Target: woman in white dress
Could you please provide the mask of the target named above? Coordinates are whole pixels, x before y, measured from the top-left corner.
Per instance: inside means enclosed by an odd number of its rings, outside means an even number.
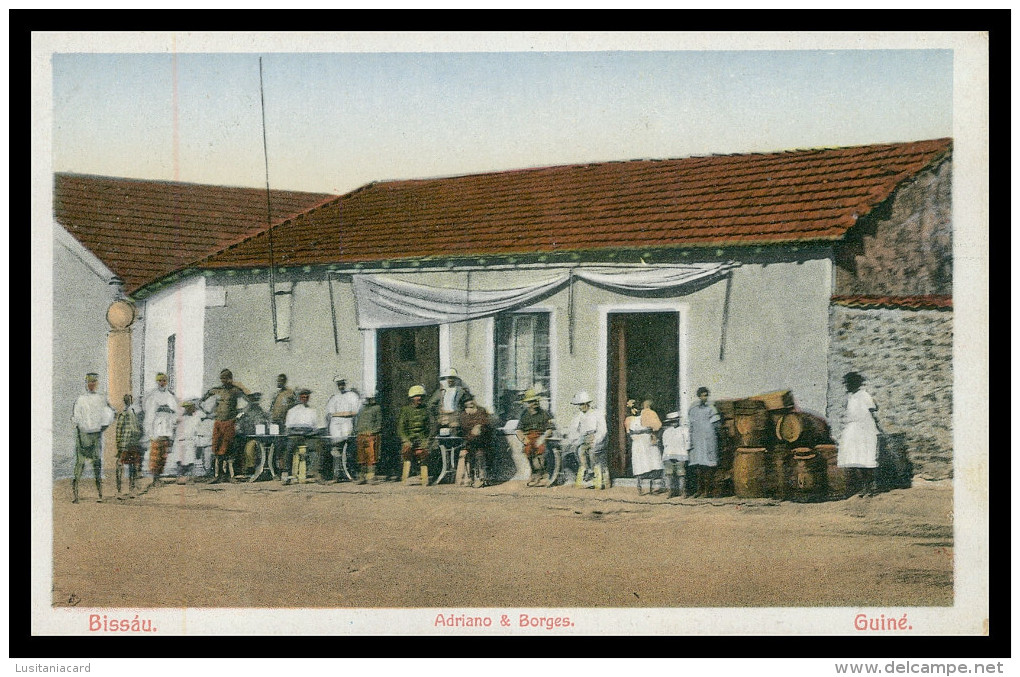
[[[839,443],[837,462],[839,466],[847,469],[847,485],[850,493],[857,489],[860,496],[874,495],[876,491],[875,480],[875,469],[877,465],[879,427],[877,420],[878,407],[868,393],[861,388],[865,379],[857,372],[849,372],[842,378],[849,396],[843,419],[843,428]]]
[[[663,465],[656,434],[661,429],[662,424],[656,412],[651,408],[653,403],[650,399],[643,400],[641,414],[628,417],[625,422],[632,443],[631,450],[632,469],[637,481],[639,495],[642,494],[642,480],[647,479],[649,483],[649,493],[651,493],[651,483],[655,472],[663,470]]]

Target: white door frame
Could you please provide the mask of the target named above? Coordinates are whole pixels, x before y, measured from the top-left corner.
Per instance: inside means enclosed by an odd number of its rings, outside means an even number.
[[[688,400],[688,352],[687,348],[689,303],[673,300],[663,300],[631,303],[612,303],[598,305],[599,319],[598,348],[598,392],[596,396],[602,407],[602,411],[608,414],[608,315],[612,313],[632,313],[673,312],[678,314],[678,408],[682,420],[686,422],[686,404]]]

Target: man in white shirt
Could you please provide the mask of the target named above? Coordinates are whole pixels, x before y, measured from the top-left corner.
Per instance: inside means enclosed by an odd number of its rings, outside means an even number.
[[[471,396],[470,390],[465,386],[456,369],[450,367],[441,377],[440,386],[429,399],[428,406],[434,426],[433,434],[438,433],[438,428],[451,427],[456,435],[459,428],[459,419],[465,403]]]
[[[301,389],[297,392],[299,403],[287,412],[285,423],[286,431],[289,436],[289,442],[288,446],[292,461],[291,466],[291,472],[295,477],[298,483],[305,483],[307,473],[307,446],[316,432],[319,424],[319,414],[308,405],[311,392],[309,389]],[[291,479],[285,470],[282,476],[283,484],[291,484]]]
[[[327,426],[331,444],[331,454],[333,459],[332,470],[332,482],[340,481],[342,472],[341,465],[350,451],[354,438],[354,420],[361,407],[360,398],[357,393],[347,389],[346,380],[338,376],[335,381],[339,392],[333,395],[328,401],[326,407]]]
[[[150,442],[150,450],[149,464],[153,479],[149,488],[162,485],[160,476],[163,472],[167,457],[171,449],[180,409],[176,396],[167,388],[168,380],[166,374],[159,372],[155,378],[157,387],[144,395],[144,419],[143,424],[146,435]]]
[[[584,486],[586,471],[591,467],[594,477],[594,489],[609,489],[610,481],[606,452],[607,430],[605,416],[592,406],[592,399],[587,391],[581,391],[574,396],[571,403],[578,406],[579,410],[566,431],[567,449],[577,454],[579,466],[575,484],[579,487]]]
[[[71,419],[76,429],[76,458],[72,483],[73,503],[79,503],[79,493],[78,488],[86,460],[91,461],[98,495],[97,501],[102,503],[102,431],[114,422],[116,413],[108,402],[106,396],[97,392],[98,382],[98,374],[89,372],[86,376],[86,391],[77,398],[73,407]]]

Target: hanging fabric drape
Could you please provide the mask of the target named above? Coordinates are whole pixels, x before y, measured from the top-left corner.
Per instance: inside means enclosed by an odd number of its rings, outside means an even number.
[[[490,290],[438,287],[412,282],[408,278],[370,274],[353,274],[353,285],[359,329],[420,326],[457,322],[484,317],[526,306],[578,278],[618,293],[634,293],[681,288],[720,275],[735,266],[731,263],[698,263],[636,268],[580,267],[559,273],[554,273],[531,284],[512,288]]]
[[[642,292],[662,290],[681,287],[717,275],[733,267],[731,263],[701,263],[697,264],[680,264],[673,266],[651,266],[638,268],[620,269],[591,267],[574,269],[574,275],[590,283],[605,287],[618,292]]]
[[[527,304],[554,290],[565,282],[567,274],[560,274],[527,286],[495,290],[464,289],[436,287],[380,275],[353,275],[353,285],[359,329],[419,326],[449,323],[489,316]]]

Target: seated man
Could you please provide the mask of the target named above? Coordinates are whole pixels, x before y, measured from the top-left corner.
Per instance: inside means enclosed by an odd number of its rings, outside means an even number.
[[[245,396],[249,406],[242,410],[236,420],[236,431],[243,446],[240,462],[242,474],[247,475],[253,472],[256,465],[256,453],[258,446],[255,438],[257,426],[262,425],[268,429],[269,421],[269,415],[261,408],[261,393],[251,393]]]
[[[568,450],[577,454],[579,466],[575,485],[583,488],[586,471],[591,467],[594,477],[594,488],[598,490],[609,487],[610,481],[606,453],[607,429],[604,415],[592,407],[592,398],[585,390],[575,395],[571,402],[579,407],[579,411],[572,421],[566,432]]]
[[[288,411],[285,422],[286,432],[289,437],[288,447],[291,460],[291,472],[299,483],[306,483],[307,467],[307,449],[316,434],[319,422],[318,413],[308,405],[311,392],[309,389],[299,389],[298,394],[299,403]],[[291,484],[291,479],[285,470],[282,476],[283,484]]]
[[[410,388],[408,394],[410,402],[401,409],[398,421],[397,431],[402,443],[402,457],[403,461],[402,480],[406,485],[409,481],[412,461],[416,460],[420,463],[421,479],[421,486],[427,486],[429,482],[427,460],[431,444],[430,436],[431,424],[429,410],[424,404],[425,388],[419,384]]]
[[[465,402],[465,407],[460,419],[465,445],[461,452],[462,460],[458,462],[458,478],[461,474],[460,468],[461,462],[466,464],[463,475],[463,483],[479,488],[487,485],[487,477],[488,457],[494,444],[490,414],[485,408],[478,406],[474,398],[470,396]]]
[[[542,485],[548,481],[545,475],[545,441],[554,427],[552,416],[546,411],[541,408],[540,397],[532,388],[525,392],[522,402],[526,405],[527,409],[522,415],[519,421],[516,435],[524,446],[523,451],[532,466],[532,474],[526,486]]]

